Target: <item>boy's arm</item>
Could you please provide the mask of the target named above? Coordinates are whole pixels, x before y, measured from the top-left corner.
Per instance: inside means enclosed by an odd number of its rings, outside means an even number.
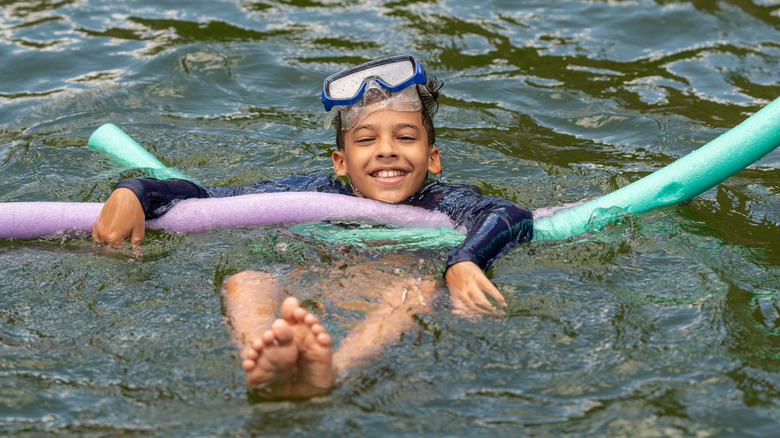
[[[531,240],[533,230],[533,220],[530,211],[505,199],[481,195],[477,189],[471,186],[459,185],[450,185],[448,195],[439,204],[439,208],[450,216],[455,222],[466,226],[468,232],[464,241],[450,252],[445,268],[445,276],[456,311],[471,311],[493,314],[498,312],[486,295],[493,297],[498,305],[505,306],[506,302],[498,290],[487,277],[485,273],[496,260],[517,243]]]
[[[476,207],[466,211],[471,214],[467,235],[463,242],[451,251],[446,264],[447,268],[459,262],[468,261],[472,262],[479,266],[483,271],[487,271],[504,253],[518,243],[531,240],[533,231],[533,220],[530,211],[502,198],[484,197],[479,201],[470,204]]]
[[[153,178],[128,178],[120,181],[116,184],[115,189],[124,188],[131,190],[136,196],[142,207],[145,219],[149,220],[160,217],[174,205],[176,201],[192,198],[208,198],[210,195],[206,188],[187,180],[179,179],[166,179],[162,180]]]
[[[150,178],[129,178],[119,182],[99,213],[92,230],[93,239],[97,242],[107,244],[120,244],[129,238],[135,246],[145,237],[145,220],[160,217],[172,204],[174,200],[209,197],[205,188],[191,182],[177,179],[161,180]]]
[[[136,244],[144,238],[144,220],[154,219],[163,215],[179,200],[194,198],[225,197],[257,193],[296,191],[312,191],[349,194],[351,190],[327,174],[311,173],[312,174],[293,175],[278,181],[267,181],[248,186],[218,187],[203,187],[189,181],[180,179],[129,178],[120,181],[104,206],[93,227],[93,240],[103,243],[121,244],[128,237]]]

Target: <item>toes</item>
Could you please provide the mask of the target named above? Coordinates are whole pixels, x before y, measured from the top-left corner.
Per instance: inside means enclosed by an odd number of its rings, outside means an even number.
[[[254,360],[258,358],[262,353],[264,347],[264,343],[261,339],[257,339],[249,343],[241,352],[241,357],[249,359]]]
[[[275,340],[275,335],[273,331],[269,329],[264,332],[259,342],[265,345],[273,345]]]
[[[288,304],[289,307],[285,308],[284,302],[282,312],[283,318],[291,324],[300,324],[302,323],[310,327],[314,324],[318,324],[319,320],[317,317],[304,308],[299,306],[298,302],[293,297]]]
[[[293,297],[287,297],[283,302],[281,308],[281,315],[283,319],[293,324],[295,321],[294,313],[296,309],[300,309],[299,303],[297,299]]]
[[[288,344],[293,341],[294,337],[293,331],[291,327],[286,320],[282,319],[278,319],[273,322],[270,332],[277,343],[282,344]],[[265,341],[265,334],[264,339]]]
[[[302,320],[307,326],[312,327],[315,325],[319,325],[320,323],[319,319],[317,317],[312,314],[307,312],[305,316]]]
[[[332,345],[332,338],[328,334],[323,331],[323,332],[315,335],[315,339],[320,346],[325,347],[331,347]]]
[[[328,347],[328,348],[332,346],[332,339],[323,326],[318,322],[309,327],[314,339],[318,345],[324,347]]]
[[[295,309],[294,309],[292,313],[293,319],[297,322],[304,322],[309,312],[304,309],[304,308],[299,307]]]
[[[318,323],[316,323],[312,325],[311,324],[310,329],[315,336],[317,336],[322,333],[326,333],[325,327]]]
[[[242,357],[246,359],[253,360],[255,360],[260,357],[260,353],[259,351],[252,348],[246,348],[242,353]]]
[[[246,372],[250,372],[252,370],[257,366],[257,362],[254,360],[244,359],[241,364],[242,369]]]

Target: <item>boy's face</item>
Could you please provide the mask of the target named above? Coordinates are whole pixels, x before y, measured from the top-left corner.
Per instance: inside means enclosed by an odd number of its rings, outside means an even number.
[[[399,202],[409,197],[423,186],[428,172],[435,174],[442,172],[438,149],[428,145],[426,131],[422,123],[422,115],[420,111],[398,111],[390,109],[381,109],[372,113],[346,132],[344,138],[344,149],[333,152],[334,171],[340,176],[348,176],[356,190],[368,198],[393,203]]]

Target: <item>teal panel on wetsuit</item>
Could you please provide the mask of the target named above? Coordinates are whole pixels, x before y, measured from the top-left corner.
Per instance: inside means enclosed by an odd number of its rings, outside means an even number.
[[[329,221],[298,224],[291,226],[289,230],[298,234],[311,237],[317,240],[342,245],[352,245],[360,247],[385,250],[394,249],[421,248],[445,248],[449,249],[457,246],[465,240],[465,235],[455,230],[444,227],[423,227],[415,228],[365,224],[349,228],[342,227]]]

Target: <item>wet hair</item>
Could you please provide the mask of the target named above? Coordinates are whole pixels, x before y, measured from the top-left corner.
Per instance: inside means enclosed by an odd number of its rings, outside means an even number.
[[[432,119],[438,111],[439,107],[438,101],[439,91],[442,87],[444,83],[438,80],[433,75],[429,75],[425,84],[417,84],[416,88],[421,100],[423,108],[421,110],[423,127],[425,128],[427,135],[428,145],[433,146],[435,142],[435,130]],[[344,150],[345,144],[345,134],[347,130],[343,128],[340,111],[336,111],[331,121],[331,125],[336,132],[336,144],[339,150]]]

